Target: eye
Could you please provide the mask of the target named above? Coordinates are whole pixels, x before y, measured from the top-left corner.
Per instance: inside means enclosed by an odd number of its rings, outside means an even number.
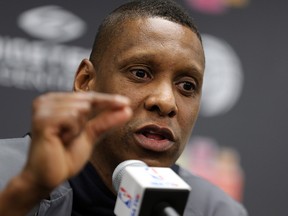
[[[195,92],[197,88],[197,86],[195,82],[189,81],[181,81],[183,82],[179,82],[177,85],[181,92],[185,95],[189,96],[195,93]]]
[[[193,85],[191,82],[184,82],[183,85],[183,89],[187,91],[190,91],[195,89],[194,83]]]
[[[137,79],[146,80],[151,78],[151,77],[150,73],[149,73],[143,69],[135,69],[131,70],[131,72]]]

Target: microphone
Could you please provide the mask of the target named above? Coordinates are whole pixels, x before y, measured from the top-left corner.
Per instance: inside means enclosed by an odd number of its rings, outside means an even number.
[[[176,216],[183,215],[189,194],[191,190],[190,186],[185,182],[170,168],[158,167],[150,167],[144,162],[137,160],[128,160],[119,164],[115,169],[113,173],[112,178],[114,189],[118,192],[114,213],[118,216],[149,216],[153,215],[158,216]]]

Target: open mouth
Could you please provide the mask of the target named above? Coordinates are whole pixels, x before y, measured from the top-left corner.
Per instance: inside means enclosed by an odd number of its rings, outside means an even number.
[[[142,147],[150,150],[159,152],[164,151],[170,148],[174,143],[175,139],[173,134],[172,131],[166,128],[161,128],[155,125],[150,125],[142,128],[137,131],[136,131],[135,135],[137,143]]]
[[[167,140],[174,141],[174,137],[172,133],[169,129],[164,128],[160,128],[156,126],[147,126],[143,128],[142,128],[136,132],[140,134],[141,134],[146,137],[150,139],[161,140]]]
[[[141,133],[148,138],[158,140],[163,140],[167,138],[163,135],[158,133],[154,133],[153,131],[145,131]]]

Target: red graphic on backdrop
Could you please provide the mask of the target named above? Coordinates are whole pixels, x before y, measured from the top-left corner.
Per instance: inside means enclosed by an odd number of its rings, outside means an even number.
[[[206,179],[212,183],[218,186],[233,198],[241,202],[243,198],[244,174],[240,162],[240,157],[236,150],[230,147],[220,147],[213,139],[203,138],[194,138],[189,144],[187,148],[185,153],[188,161],[188,167],[193,173]]]

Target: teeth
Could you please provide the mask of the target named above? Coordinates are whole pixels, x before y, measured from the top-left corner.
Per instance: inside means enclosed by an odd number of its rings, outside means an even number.
[[[143,134],[146,135],[150,135],[148,134],[155,135],[159,135],[159,136],[161,135],[153,131],[144,131]]]
[[[172,141],[174,140],[173,136],[169,130],[170,129],[161,129],[157,127],[145,127],[141,129],[136,133],[140,133],[146,137],[151,139],[162,140],[168,140]]]
[[[153,139],[162,140],[160,139],[165,139],[165,137],[163,135],[156,133],[152,131],[147,131],[143,133],[143,135],[149,138]]]

